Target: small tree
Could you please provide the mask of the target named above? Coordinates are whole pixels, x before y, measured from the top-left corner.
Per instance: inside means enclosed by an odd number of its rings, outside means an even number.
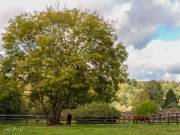
[[[155,102],[150,99],[148,93],[145,91],[139,91],[141,92],[137,92],[132,101],[133,110],[134,114],[139,115],[147,115],[157,113],[159,111],[159,107]]]
[[[163,108],[173,108],[178,106],[178,101],[176,96],[173,90],[171,89],[169,90],[168,91],[166,95],[166,97],[164,101]]]
[[[147,100],[147,101],[141,103],[134,108],[134,113],[138,115],[148,115],[157,113],[159,111],[159,107],[158,106],[155,102],[151,100]]]

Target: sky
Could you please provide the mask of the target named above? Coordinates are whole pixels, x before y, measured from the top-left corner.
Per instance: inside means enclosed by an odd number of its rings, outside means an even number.
[[[127,61],[129,77],[134,79],[141,80],[155,80],[180,81],[180,16],[180,0],[60,0],[60,6],[68,8],[78,8],[84,10],[89,10],[96,11],[106,19],[113,21],[115,26],[118,37],[118,41],[123,43],[127,50],[129,54],[128,60]],[[15,16],[25,12],[41,11],[46,9],[49,5],[53,6],[56,5],[56,0],[0,0],[0,33],[5,32],[4,28],[8,26],[8,20],[14,18]]]

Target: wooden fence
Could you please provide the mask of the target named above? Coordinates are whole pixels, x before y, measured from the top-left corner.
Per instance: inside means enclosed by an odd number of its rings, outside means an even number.
[[[21,122],[25,123],[25,125],[28,125],[29,122],[34,121],[36,124],[39,123],[40,120],[46,120],[46,116],[44,115],[0,115],[0,122],[3,122],[4,124],[15,121],[16,122],[20,121]]]
[[[159,113],[161,114],[151,115],[149,117],[151,125],[152,124],[160,124],[165,123],[169,124],[172,123],[176,123],[176,124],[180,123],[180,113]],[[118,123],[123,124],[133,123],[133,120],[134,116],[132,115],[122,115],[119,119]],[[140,121],[137,123],[144,123],[144,121]]]
[[[96,118],[89,118],[91,119],[85,118],[81,119],[79,118],[78,120],[74,118],[73,119],[73,124],[74,122],[78,124],[82,123],[91,124],[132,124],[134,116],[129,114],[128,115],[122,114],[121,117],[117,118],[118,117],[112,117],[106,118],[102,117]],[[26,124],[24,125],[28,125],[29,122],[33,121],[37,124],[40,122],[38,121],[44,120],[42,121],[47,121],[46,117],[43,115],[0,115],[0,122],[8,123],[14,121],[22,121]],[[148,116],[150,121],[150,124],[169,124],[174,123],[179,124],[180,122],[180,113],[159,113],[161,114],[152,115]],[[136,123],[140,124],[141,123],[146,123],[143,121],[139,121]],[[62,119],[63,123],[66,123],[66,119]]]

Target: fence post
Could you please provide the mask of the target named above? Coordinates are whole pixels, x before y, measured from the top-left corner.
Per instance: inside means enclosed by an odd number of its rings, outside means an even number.
[[[179,116],[177,112],[176,114],[176,122],[178,125],[178,117],[179,119],[178,115]]]
[[[154,114],[153,116],[153,125],[154,123]]]
[[[162,119],[161,115],[161,113],[159,116],[160,120],[160,125],[161,123],[161,117]]]
[[[169,120],[169,112],[168,115],[168,125],[170,121]]]
[[[7,116],[5,116],[5,122],[4,120],[5,123],[3,124],[7,124]]]
[[[26,119],[26,127],[28,124],[28,119]]]
[[[125,114],[124,116],[124,125],[125,123]]]

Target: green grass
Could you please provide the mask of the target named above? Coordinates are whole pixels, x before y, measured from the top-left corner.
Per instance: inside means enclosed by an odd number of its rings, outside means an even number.
[[[43,125],[39,126],[34,125],[26,126],[14,124],[12,123],[13,124],[9,124],[3,125],[5,124],[0,124],[0,135],[180,135],[180,125],[174,125],[176,124],[168,125],[144,125],[140,124],[136,125],[119,125],[121,124],[113,125],[75,125],[75,124],[69,127],[64,125],[65,126],[47,126]]]

